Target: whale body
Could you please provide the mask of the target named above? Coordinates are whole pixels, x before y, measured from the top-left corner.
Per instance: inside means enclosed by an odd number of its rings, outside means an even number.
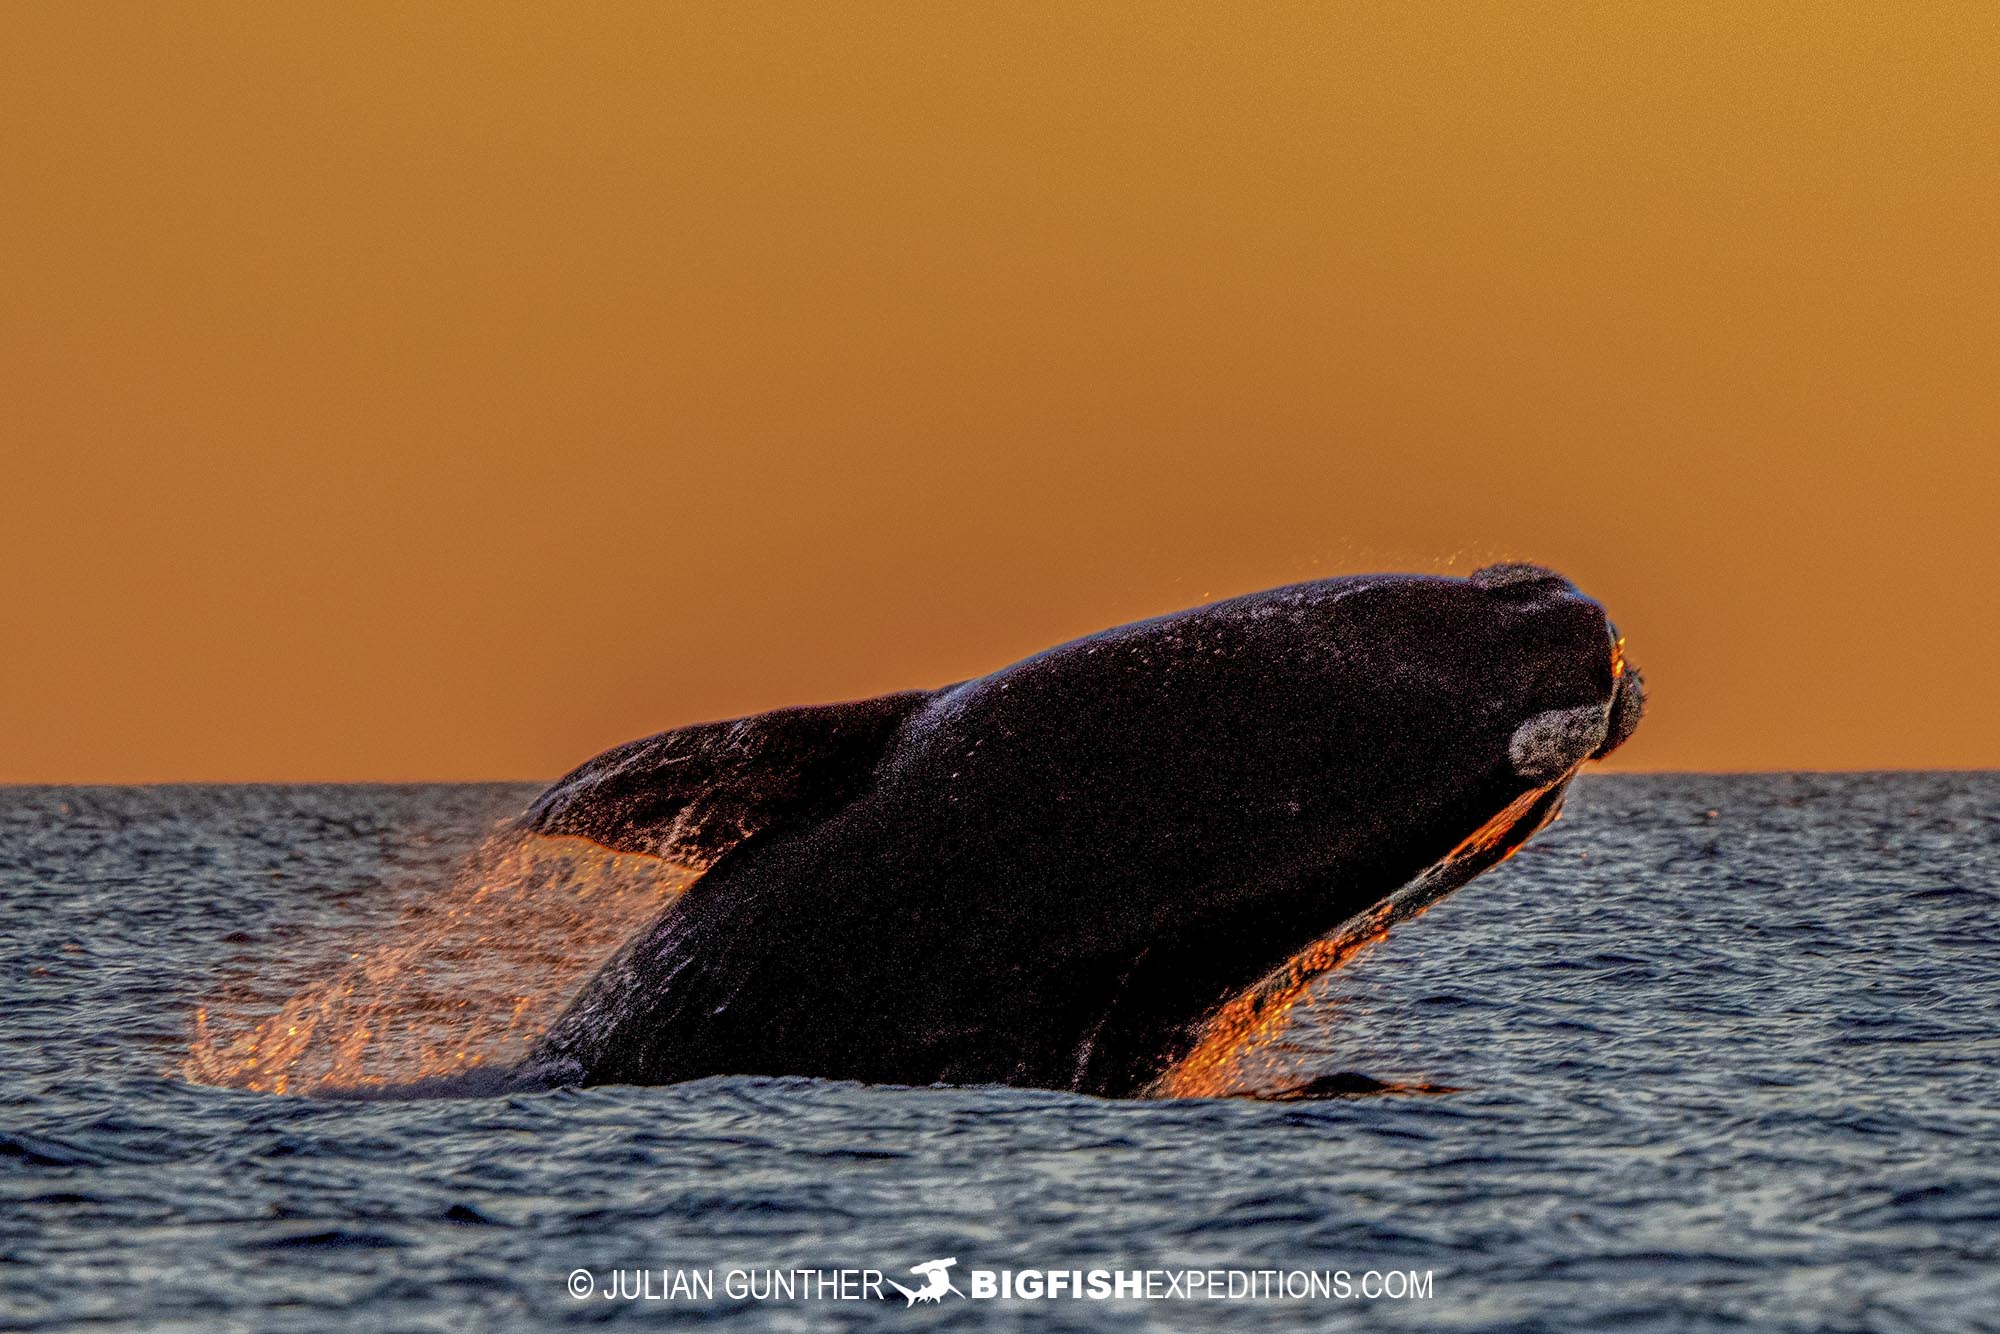
[[[1577,768],[1629,738],[1643,710],[1643,687],[1603,609],[1558,574],[1534,565],[1499,565],[1466,577],[1360,575],[1277,588],[1100,632],[953,686],[681,728],[608,750],[553,785],[523,817],[527,829],[705,866],[703,874],[584,986],[515,1072],[516,1085],[663,1083],[721,1074],[806,1075],[895,1084],[1003,1083],[1113,1095],[1201,1090],[1184,1078],[1343,940],[1425,906],[1508,854],[1554,815]]]

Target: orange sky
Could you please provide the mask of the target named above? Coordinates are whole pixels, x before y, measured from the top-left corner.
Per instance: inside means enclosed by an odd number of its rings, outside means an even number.
[[[961,678],[1086,630],[1254,587],[1366,568],[1464,570],[1501,555],[1554,563],[1612,608],[1653,688],[1654,712],[1620,763],[1647,769],[2000,765],[2000,598],[2000,8],[1987,4],[1180,7],[773,5],[60,4],[0,7],[0,781],[546,778],[610,743],[680,722]]]

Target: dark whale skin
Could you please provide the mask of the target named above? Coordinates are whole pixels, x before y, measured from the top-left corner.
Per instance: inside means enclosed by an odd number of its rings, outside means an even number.
[[[1509,806],[1534,814],[1497,836],[1499,856],[1550,816],[1577,764],[1625,740],[1644,702],[1602,608],[1552,571],[1501,565],[1470,577],[1357,576],[1284,587],[1104,631],[955,686],[682,729],[610,750],[550,788],[525,817],[529,829],[710,864],[705,874],[583,988],[515,1074],[519,1085],[664,1083],[718,1074],[796,1074],[898,1084],[1004,1083],[1125,1096],[1143,1090],[1192,1047],[1204,1019],[1287,959],[1435,866]]]

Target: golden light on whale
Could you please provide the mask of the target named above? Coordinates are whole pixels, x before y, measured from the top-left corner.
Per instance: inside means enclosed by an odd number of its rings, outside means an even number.
[[[1303,1006],[1311,1003],[1321,980],[1388,935],[1393,925],[1425,913],[1451,889],[1435,869],[1293,956],[1256,985],[1236,996],[1205,1022],[1195,1047],[1149,1088],[1151,1095],[1163,1097],[1219,1097],[1282,1092],[1287,1072],[1275,1052]],[[1535,812],[1550,790],[1540,787],[1522,795],[1467,838],[1439,864],[1440,868],[1460,868],[1483,860],[1482,870],[1511,858],[1528,837],[1558,817],[1560,802]],[[1405,1086],[1399,1091],[1430,1091],[1427,1086]],[[1522,834],[1523,821],[1534,821]],[[1435,883],[1439,892],[1425,892]]]

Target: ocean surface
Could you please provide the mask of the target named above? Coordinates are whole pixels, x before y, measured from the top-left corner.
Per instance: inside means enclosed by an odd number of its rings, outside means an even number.
[[[499,786],[0,788],[0,1329],[479,1329],[720,1320],[754,1327],[1957,1330],[2000,1328],[2000,773],[1583,777],[1560,821],[1516,857],[1326,977],[1280,1054],[1301,1075],[1355,1071],[1395,1085],[1453,1090],[1298,1101],[1119,1102],[1009,1089],[906,1089],[748,1078],[466,1100],[365,1101],[299,1094],[338,1074],[366,1081],[473,1062],[533,1031],[606,944],[590,922],[641,920],[670,889],[594,863],[524,865],[492,833],[533,791]],[[1157,1271],[1182,1285],[1161,1298],[840,1299],[837,1277],[816,1296],[730,1296],[730,1275],[876,1270],[917,1289],[910,1267],[938,1257],[962,1291],[978,1271]],[[1348,1275],[1348,1295],[1321,1293],[1227,1298],[1227,1273]],[[1187,1295],[1185,1271],[1213,1271],[1226,1299]]]

